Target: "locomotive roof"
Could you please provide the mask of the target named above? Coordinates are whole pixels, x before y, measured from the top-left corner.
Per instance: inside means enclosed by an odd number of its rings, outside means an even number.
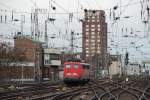
[[[79,63],[85,65],[91,65],[87,63],[75,62],[64,62],[67,63]]]
[[[80,63],[85,65],[89,65],[91,64],[85,63]]]

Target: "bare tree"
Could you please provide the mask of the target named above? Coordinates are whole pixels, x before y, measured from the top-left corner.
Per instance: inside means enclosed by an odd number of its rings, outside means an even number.
[[[5,42],[3,43],[1,43],[0,46],[0,65],[3,66],[9,66],[10,63],[15,62],[26,61],[25,50],[21,49],[16,49],[12,47]]]
[[[1,43],[0,44],[0,68],[1,66],[0,75],[0,80],[9,80],[13,77],[19,76],[19,71],[18,73],[14,73],[14,70],[18,67],[11,67],[11,64],[21,62],[27,61],[26,60],[25,51],[26,53],[25,49],[17,49],[11,46],[5,42]]]

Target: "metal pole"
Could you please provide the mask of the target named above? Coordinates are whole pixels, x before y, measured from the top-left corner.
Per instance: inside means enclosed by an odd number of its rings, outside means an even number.
[[[36,47],[35,49],[36,45],[34,42],[34,69],[33,67],[34,72],[33,77],[35,82],[36,78],[35,80],[36,74],[35,76],[36,70],[35,71],[36,63]]]
[[[45,38],[46,48],[48,48],[48,41],[47,28],[47,20],[45,20]]]
[[[21,15],[21,22],[20,20],[21,24],[21,34],[23,34],[23,15]]]
[[[22,72],[22,83],[23,85],[24,74],[23,70],[24,72],[24,66],[22,64],[21,68]]]
[[[40,65],[40,52],[38,47],[38,54],[37,52],[38,56],[38,60],[37,58],[38,62],[38,82],[42,81],[41,80],[41,76]]]
[[[71,31],[71,52],[73,55],[74,49],[74,31]]]
[[[35,9],[35,39],[37,39],[37,36],[39,35],[38,31],[39,33],[38,20],[38,9]]]

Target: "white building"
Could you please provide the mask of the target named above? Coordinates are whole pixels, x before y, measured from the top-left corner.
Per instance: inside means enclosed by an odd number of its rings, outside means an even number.
[[[137,62],[132,62],[134,63],[129,63],[129,65],[127,65],[125,69],[127,70],[125,70],[127,74],[128,75],[150,75],[150,63],[148,62],[142,62],[142,64],[140,64]]]
[[[61,66],[61,51],[57,50],[59,49],[48,48],[46,49],[44,49],[44,66]]]
[[[44,58],[44,62],[43,75],[43,79],[46,80],[58,80],[60,77],[60,72],[62,76],[62,71],[59,70],[62,69],[61,66],[61,51],[57,49],[51,48],[47,48],[45,49],[44,49],[43,53],[44,57],[42,58]]]
[[[110,77],[114,76],[115,75],[121,75],[122,69],[121,65],[122,67],[121,60],[121,56],[119,55],[111,55],[111,63],[109,67],[109,73]]]
[[[141,67],[141,74],[144,75],[150,75],[150,62],[144,62]]]
[[[128,76],[129,75],[140,75],[141,67],[140,69],[140,64],[136,63],[138,62],[132,62],[134,63],[129,63],[126,67],[125,65],[125,70]]]

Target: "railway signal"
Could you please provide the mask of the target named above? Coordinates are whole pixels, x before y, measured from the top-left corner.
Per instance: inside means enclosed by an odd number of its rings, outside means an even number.
[[[128,65],[129,61],[129,57],[127,56],[129,56],[128,52],[126,52],[125,57],[125,65]]]

